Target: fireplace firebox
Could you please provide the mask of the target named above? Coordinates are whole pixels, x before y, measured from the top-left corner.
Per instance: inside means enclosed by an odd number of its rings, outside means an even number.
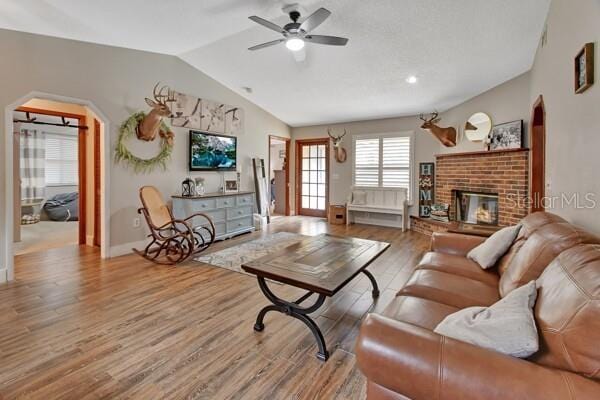
[[[497,226],[499,213],[498,210],[498,194],[455,190],[455,217],[457,221],[471,224],[486,225],[492,225]]]

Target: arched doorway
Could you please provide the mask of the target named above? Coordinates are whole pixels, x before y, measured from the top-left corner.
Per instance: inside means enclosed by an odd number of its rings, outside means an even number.
[[[545,106],[541,94],[534,104],[531,118],[530,141],[530,197],[532,200],[530,212],[544,211],[545,181],[545,139],[546,135],[545,122]]]
[[[5,132],[14,132],[13,119],[13,114],[16,108],[33,99],[46,100],[79,105],[89,108],[98,118],[103,127],[103,132],[101,140],[102,148],[99,156],[102,160],[101,177],[102,194],[100,208],[101,235],[100,240],[102,258],[108,258],[110,254],[109,249],[110,238],[109,223],[110,177],[110,121],[91,101],[46,93],[34,91],[6,106],[4,111],[5,123]],[[6,134],[5,138],[4,165],[5,190],[4,215],[5,226],[0,229],[0,282],[14,280],[14,254],[13,250],[14,218],[14,187],[13,183],[14,173],[13,157],[14,147],[12,134]]]

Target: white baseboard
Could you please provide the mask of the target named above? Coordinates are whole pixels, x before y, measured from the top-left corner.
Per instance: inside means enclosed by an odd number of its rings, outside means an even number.
[[[120,256],[133,253],[133,248],[143,250],[147,244],[149,240],[140,240],[142,241],[131,242],[115,246],[110,246],[109,257],[111,258]]]
[[[0,269],[0,283],[4,283],[7,282],[8,278],[8,271],[5,269]]]

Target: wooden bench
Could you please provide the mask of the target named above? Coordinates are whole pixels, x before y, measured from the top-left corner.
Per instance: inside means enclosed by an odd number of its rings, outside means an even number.
[[[408,224],[408,211],[407,190],[404,188],[373,188],[353,187],[346,206],[347,214],[346,223],[348,225],[355,222],[373,225],[377,225],[401,228],[403,232],[406,231]],[[360,192],[365,193],[365,203],[361,202],[357,203],[357,198],[361,196]]]

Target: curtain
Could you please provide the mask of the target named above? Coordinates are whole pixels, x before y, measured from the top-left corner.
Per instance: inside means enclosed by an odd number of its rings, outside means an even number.
[[[36,130],[26,129],[21,129],[20,134],[20,166],[21,188],[21,198],[23,202],[34,202],[43,201],[45,194],[45,141],[43,133]]]

